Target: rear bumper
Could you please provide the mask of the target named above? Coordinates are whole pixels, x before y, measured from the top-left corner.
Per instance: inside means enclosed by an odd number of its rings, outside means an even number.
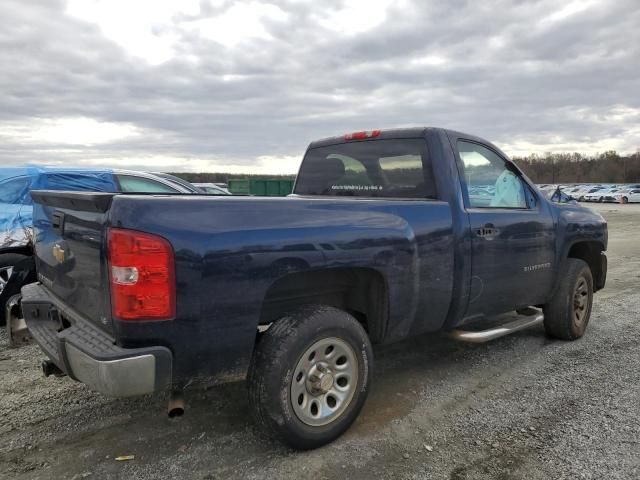
[[[38,283],[33,283],[22,288],[22,311],[29,331],[46,355],[68,376],[87,385],[91,388],[106,395],[120,397],[148,394],[169,388],[172,380],[172,353],[168,348],[160,346],[140,348],[122,348],[116,345],[113,338],[90,322],[80,317],[59,302]],[[64,328],[61,318],[72,325]]]

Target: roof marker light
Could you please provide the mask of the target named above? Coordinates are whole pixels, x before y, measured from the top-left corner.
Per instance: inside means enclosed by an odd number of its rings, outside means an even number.
[[[358,140],[377,137],[380,135],[381,131],[379,130],[372,130],[370,131],[362,131],[356,132],[349,134],[344,135],[344,140]]]

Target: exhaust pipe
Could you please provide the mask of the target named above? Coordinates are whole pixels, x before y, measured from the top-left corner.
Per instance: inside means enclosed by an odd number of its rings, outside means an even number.
[[[169,418],[173,418],[180,417],[184,414],[185,405],[184,404],[184,396],[182,390],[172,390],[170,396],[168,404],[168,414]]]

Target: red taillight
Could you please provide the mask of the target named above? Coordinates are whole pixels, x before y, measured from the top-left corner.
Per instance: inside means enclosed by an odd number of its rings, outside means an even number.
[[[125,321],[148,320],[169,320],[175,318],[175,281],[173,249],[166,239],[153,235],[125,229],[111,228],[108,232],[108,252],[111,292],[112,314],[117,319]]]
[[[381,132],[380,130],[374,130],[370,131],[364,131],[356,132],[349,134],[344,135],[345,140],[359,140],[363,139],[372,138],[379,136]]]

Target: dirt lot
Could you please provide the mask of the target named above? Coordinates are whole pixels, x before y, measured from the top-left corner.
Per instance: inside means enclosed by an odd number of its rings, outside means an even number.
[[[330,446],[311,452],[297,453],[259,436],[249,420],[244,384],[233,384],[190,394],[185,417],[171,420],[165,416],[165,399],[157,396],[115,401],[93,393],[66,378],[42,378],[38,365],[42,355],[34,345],[16,350],[6,348],[6,333],[0,335],[0,477],[22,479],[194,478],[199,479],[254,478],[347,478],[354,479],[393,478],[507,479],[640,478],[640,242],[640,205],[594,205],[610,222],[609,277],[606,289],[597,295],[588,334],[580,341],[568,343],[547,339],[540,326],[482,345],[459,344],[443,336],[430,336],[376,350],[376,371],[372,393],[363,412],[349,432]],[[114,459],[120,455],[136,455],[134,460],[119,462]]]

